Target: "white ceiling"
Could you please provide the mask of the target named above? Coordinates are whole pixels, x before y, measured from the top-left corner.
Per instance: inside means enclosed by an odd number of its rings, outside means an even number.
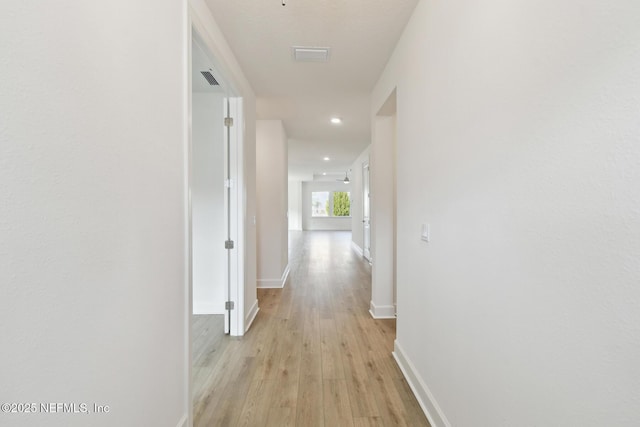
[[[281,0],[206,0],[209,7],[258,97],[257,112],[259,119],[282,119],[289,139],[289,175],[304,176],[325,173],[343,173],[370,142],[370,113],[369,96],[418,0],[286,0],[286,6],[281,6]],[[293,61],[291,46],[311,46],[330,47],[330,57],[327,63]],[[342,125],[331,125],[329,119],[333,116],[342,117]],[[332,158],[329,162],[323,161],[324,156]]]

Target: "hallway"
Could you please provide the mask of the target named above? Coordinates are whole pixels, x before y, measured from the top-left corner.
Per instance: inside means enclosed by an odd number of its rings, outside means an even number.
[[[204,378],[193,379],[201,387],[194,394],[194,419],[197,426],[429,426],[428,422],[391,355],[395,333],[395,320],[373,320],[369,313],[371,268],[351,248],[351,234],[347,232],[290,232],[290,276],[284,289],[258,289],[260,310],[251,328],[243,338],[224,337],[216,350],[217,354],[210,357],[194,354],[194,359],[208,360],[211,366],[197,369]]]

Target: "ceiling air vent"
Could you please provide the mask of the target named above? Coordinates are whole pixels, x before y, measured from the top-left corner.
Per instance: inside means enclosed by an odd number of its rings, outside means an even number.
[[[207,81],[211,86],[219,86],[219,84],[218,82],[211,73],[210,71],[202,71],[201,73]]]
[[[293,58],[295,61],[306,62],[327,62],[329,58],[329,54],[330,48],[326,47],[313,47],[293,46],[292,49],[293,54]]]

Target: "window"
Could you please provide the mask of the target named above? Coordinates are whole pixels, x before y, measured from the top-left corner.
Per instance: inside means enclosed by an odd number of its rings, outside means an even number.
[[[350,217],[350,192],[332,191],[322,191],[320,192],[312,192],[312,217]]]
[[[328,216],[329,208],[329,192],[312,192],[312,217],[324,217]]]

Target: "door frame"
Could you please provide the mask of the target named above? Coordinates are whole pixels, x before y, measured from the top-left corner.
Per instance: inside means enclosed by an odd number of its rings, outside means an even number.
[[[363,210],[362,208],[363,216],[362,222],[363,226],[363,257],[370,263],[372,263],[371,250],[371,215],[370,186],[370,164],[368,160],[365,160],[362,164],[362,182]],[[365,214],[366,210],[368,210],[368,216]],[[366,205],[369,209],[364,209]],[[368,234],[368,240],[366,237]]]
[[[191,320],[193,309],[193,231],[191,190],[193,181],[192,122],[192,52],[193,34],[196,33],[201,46],[215,65],[229,89],[229,109],[225,108],[225,113],[230,113],[234,123],[229,132],[230,152],[231,158],[229,165],[231,191],[228,200],[230,210],[225,209],[225,215],[229,215],[230,225],[230,236],[234,243],[234,248],[230,253],[229,269],[226,273],[230,279],[230,288],[226,299],[235,303],[230,317],[229,331],[231,336],[242,336],[245,331],[244,298],[245,226],[244,219],[245,201],[241,190],[245,187],[244,176],[244,118],[243,98],[237,95],[241,93],[233,83],[232,76],[225,73],[226,68],[215,56],[220,51],[194,6],[189,2],[185,11],[186,29],[185,40],[186,53],[183,71],[186,75],[184,91],[186,144],[184,148],[185,192],[185,248],[186,266],[185,277],[187,285],[184,326],[186,331],[185,338],[185,366],[187,405],[187,426],[193,426],[192,362],[192,331]]]

